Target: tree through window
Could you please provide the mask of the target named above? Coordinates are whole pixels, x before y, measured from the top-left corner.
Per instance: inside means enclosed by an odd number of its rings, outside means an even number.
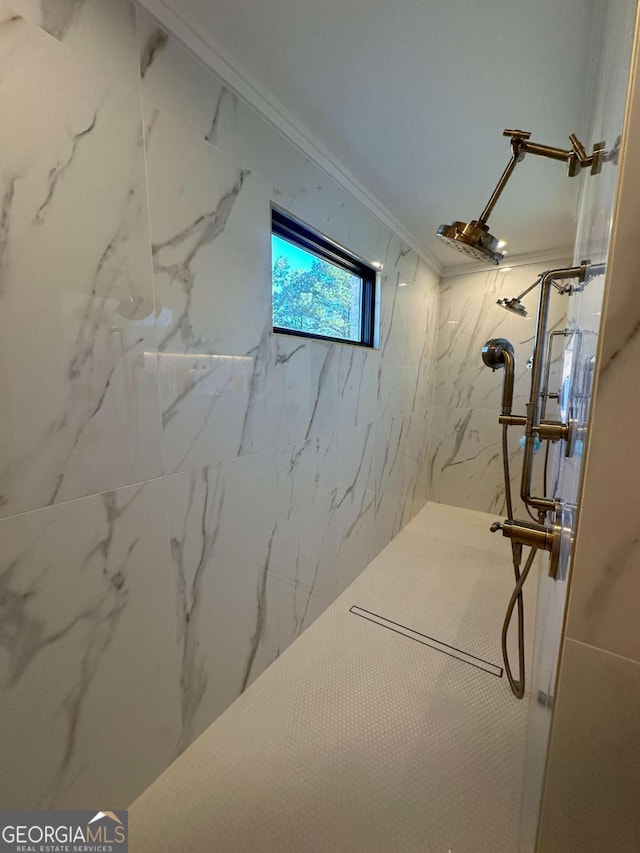
[[[359,259],[275,208],[272,212],[272,282],[274,331],[340,341],[373,347],[376,271]]]

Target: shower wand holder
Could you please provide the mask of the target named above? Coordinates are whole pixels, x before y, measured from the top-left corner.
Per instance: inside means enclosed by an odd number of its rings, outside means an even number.
[[[490,527],[492,534],[500,530],[503,536],[510,539],[513,544],[545,550],[550,553],[549,575],[553,577],[557,575],[559,563],[562,537],[562,526],[557,523],[551,526],[515,519],[506,519],[502,522],[496,521]]]
[[[569,440],[573,427],[571,422],[568,424],[560,421],[550,420],[543,420],[531,429],[531,435],[542,441],[547,440],[552,441],[565,440]],[[522,415],[511,415],[502,414],[497,418],[500,425],[527,427],[530,419],[526,416]]]

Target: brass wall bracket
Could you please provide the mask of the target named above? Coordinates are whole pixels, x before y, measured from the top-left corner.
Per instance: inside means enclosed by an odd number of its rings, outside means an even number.
[[[536,430],[540,439],[553,441],[566,440],[569,435],[569,425],[563,422],[549,421],[541,421]]]
[[[514,545],[531,547],[550,552],[550,560],[549,573],[551,577],[557,577],[559,565],[562,536],[562,526],[556,522],[551,526],[515,519],[506,519],[502,522],[495,521],[490,527],[491,533],[501,530],[503,536],[510,539]]]
[[[503,135],[511,138],[512,155],[516,162],[520,162],[524,157],[528,153],[566,162],[568,176],[573,177],[579,174],[583,168],[591,167],[591,175],[600,174],[603,162],[613,158],[613,154],[608,154],[605,149],[605,142],[600,142],[594,145],[592,154],[588,155],[583,145],[575,134],[570,134],[569,139],[572,148],[565,149],[544,145],[530,141],[531,132],[519,130],[504,129]]]
[[[572,427],[570,422],[569,424],[560,421],[544,420],[536,426],[532,426],[532,434],[537,433],[540,439],[553,441],[562,440],[568,440],[571,434]],[[503,414],[499,416],[498,420],[501,425],[516,426],[526,426],[528,421],[526,416],[516,415],[507,415]]]

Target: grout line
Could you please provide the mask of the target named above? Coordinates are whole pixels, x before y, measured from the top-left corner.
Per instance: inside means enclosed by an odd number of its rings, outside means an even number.
[[[618,653],[614,652],[602,647],[595,646],[589,643],[575,639],[567,635],[565,640],[587,648],[591,650],[618,658],[626,662],[640,666],[640,661]]]
[[[193,465],[174,471],[166,471],[144,479],[121,484],[46,504],[38,505],[0,516],[0,524],[6,520],[29,514],[46,510],[87,499],[138,486],[142,487],[150,483],[178,476],[187,473],[230,463],[247,457],[276,452],[312,442],[320,438],[325,439],[352,432],[397,418],[405,418],[428,412],[429,408],[401,412],[364,423],[312,435],[307,438],[297,438],[282,444],[274,445],[257,450],[199,464]],[[164,458],[165,441],[163,434],[161,449]]]

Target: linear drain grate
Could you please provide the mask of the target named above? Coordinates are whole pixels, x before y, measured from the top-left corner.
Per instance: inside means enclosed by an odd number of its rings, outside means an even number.
[[[390,630],[407,638],[413,640],[484,671],[499,678],[503,676],[503,668],[441,641],[435,639],[405,626],[360,607],[353,605],[350,609],[351,613]]]

